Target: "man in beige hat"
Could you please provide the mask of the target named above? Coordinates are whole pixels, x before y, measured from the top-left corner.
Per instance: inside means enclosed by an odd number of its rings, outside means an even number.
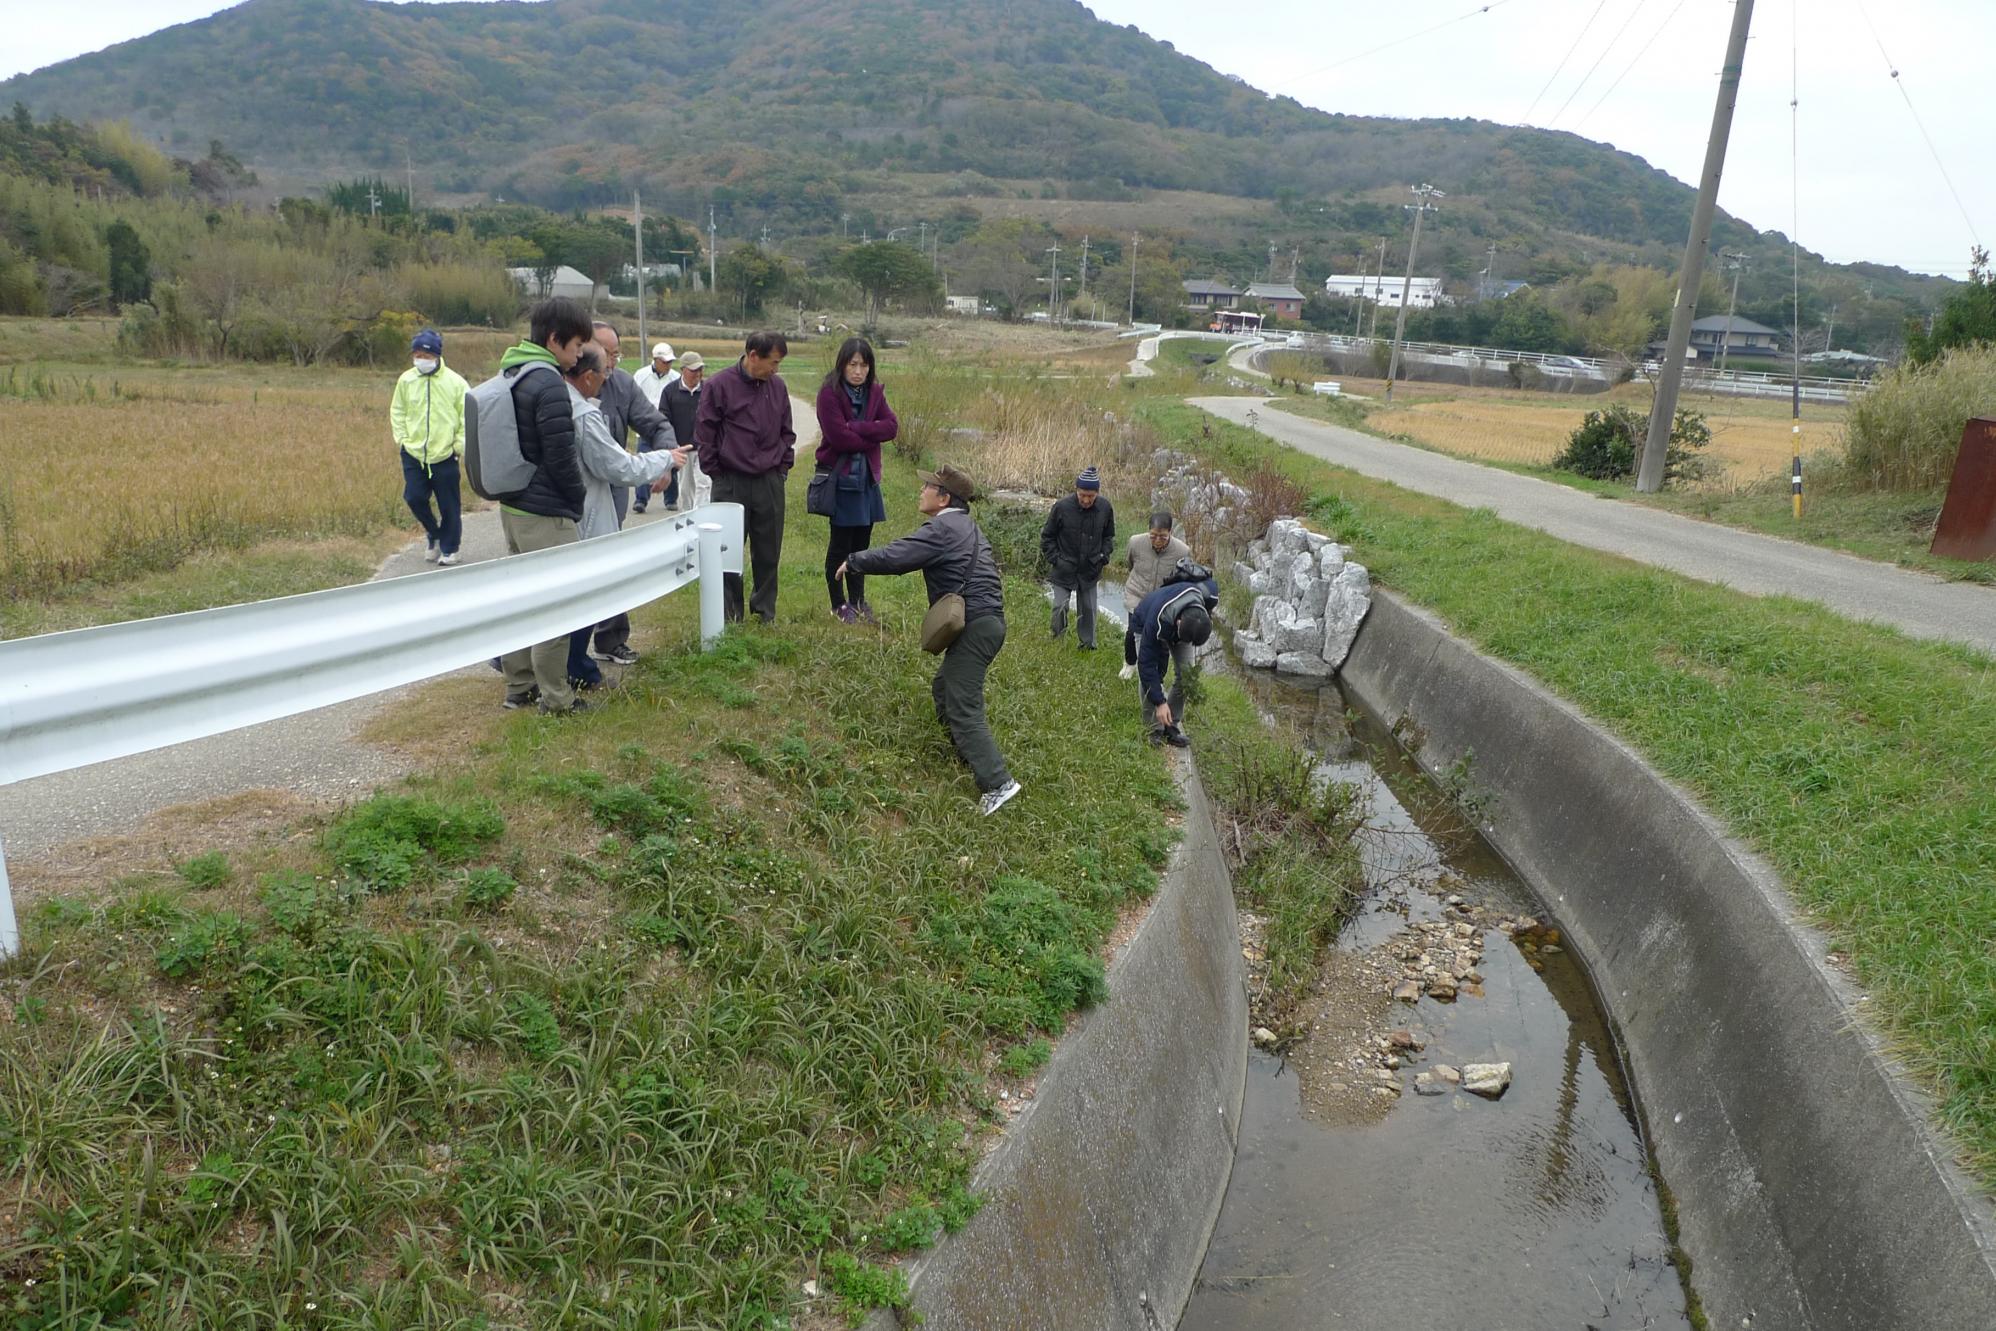
[[[661,391],[660,409],[671,423],[678,445],[684,447],[692,446],[701,385],[704,379],[704,358],[697,352],[689,352],[677,358],[677,369]],[[696,453],[689,453],[687,461],[677,478],[676,506],[683,511],[705,505],[711,498],[711,481],[700,466]]]
[[[651,347],[651,361],[631,376],[637,395],[652,407],[662,411],[662,394],[667,384],[678,381],[678,375],[674,368],[675,354],[670,344],[662,341]],[[671,510],[676,504],[679,478],[676,472],[669,486],[663,493],[663,506]],[[650,497],[650,490],[639,490],[633,496],[634,511],[641,513],[646,511]],[[642,441],[640,446],[649,451],[649,441]]]

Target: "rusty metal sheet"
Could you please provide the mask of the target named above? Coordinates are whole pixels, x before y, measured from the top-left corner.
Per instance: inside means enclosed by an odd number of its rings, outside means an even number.
[[[1996,558],[1996,419],[1969,419],[1964,429],[1956,463],[1931,547],[1931,554],[1962,560],[1982,560]]]

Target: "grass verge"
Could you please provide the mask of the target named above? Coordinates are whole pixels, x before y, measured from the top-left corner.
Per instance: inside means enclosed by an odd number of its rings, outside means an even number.
[[[233,856],[197,855],[100,895],[46,897],[27,915],[24,954],[0,971],[0,1320],[13,1327],[773,1327],[792,1315],[806,1276],[830,1292],[811,1312],[853,1316],[906,1298],[889,1258],[966,1222],[980,1130],[1006,1117],[995,1091],[1032,1074],[1072,1011],[1103,996],[1102,945],[1119,916],[1150,895],[1173,840],[1174,787],[1137,727],[1102,724],[1114,655],[1066,651],[1040,633],[1037,588],[1014,581],[1014,635],[991,674],[991,722],[1026,792],[988,820],[930,713],[929,662],[912,644],[923,603],[918,579],[877,579],[868,589],[884,629],[843,627],[824,613],[823,526],[792,503],[779,630],[736,630],[714,654],[696,653],[693,598],[672,597],[639,615],[641,640],[664,642],[598,710],[575,718],[498,717],[496,679],[474,716],[453,680],[411,704],[440,734],[468,736],[426,776]],[[889,532],[913,526],[912,475],[891,469]]]
[[[1769,858],[1876,999],[1873,1012],[1914,1070],[1936,1091],[1941,1116],[1985,1184],[1996,1184],[1996,847],[1996,672],[1989,658],[1952,644],[1920,642],[1795,601],[1754,598],[1586,549],[1311,459],[1178,403],[1152,402],[1145,414],[1166,438],[1242,469],[1276,465],[1314,492],[1313,513],[1322,528],[1353,545],[1381,583],[1434,610],[1480,649],[1523,668],[1623,737]]]

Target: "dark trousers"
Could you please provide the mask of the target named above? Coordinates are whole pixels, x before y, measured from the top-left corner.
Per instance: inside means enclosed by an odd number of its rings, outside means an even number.
[[[712,474],[712,503],[737,502],[744,508],[746,562],[754,583],[746,607],[766,623],[775,622],[778,582],[785,515],[785,473],[778,471],[755,475],[725,471]],[[724,609],[727,622],[740,622],[744,617],[744,576],[730,573],[724,577]]]
[[[1164,671],[1172,678],[1165,700],[1171,709],[1174,726],[1182,728],[1185,721],[1185,690],[1188,674],[1195,665],[1195,650],[1189,643],[1174,643]],[[1146,726],[1154,732],[1161,730],[1156,720],[1155,705],[1143,696],[1141,682],[1138,683],[1141,715]],[[1160,677],[1160,686],[1165,681]]]
[[[676,507],[678,492],[678,472],[675,468],[668,487],[660,496],[663,507],[669,509]],[[653,496],[649,486],[632,491],[632,511],[640,513],[645,512]],[[655,451],[649,440],[640,440],[639,453]],[[619,510],[620,521],[624,511],[620,503]]]
[[[587,626],[569,634],[566,668],[570,683],[593,687],[602,681],[602,672],[588,654],[591,630]]]
[[[628,645],[631,631],[631,621],[628,613],[621,613],[595,626],[594,642],[597,652],[608,652]]]
[[[424,529],[430,543],[439,546],[442,554],[456,554],[460,549],[462,529],[459,480],[460,466],[455,456],[426,466],[404,450],[399,450],[403,469],[405,502]],[[432,499],[436,512],[432,513]]]
[[[990,615],[969,622],[955,642],[943,654],[943,660],[931,685],[937,719],[948,730],[959,758],[970,767],[981,793],[1002,789],[1011,779],[1004,759],[990,731],[985,713],[985,684],[988,670],[1005,642],[1006,626],[1002,616]]]
[[[1065,587],[1057,582],[1052,584],[1056,600],[1052,611],[1051,633],[1056,639],[1063,635],[1066,627],[1070,595],[1074,600],[1077,610],[1077,634],[1080,647],[1092,650],[1096,645],[1097,591],[1099,582],[1093,578],[1080,582],[1074,587]]]
[[[1126,625],[1123,642],[1124,662],[1126,666],[1133,666],[1137,664],[1137,645],[1136,632],[1134,624]]]
[[[834,524],[830,528],[830,538],[825,561],[825,574],[833,611],[846,604],[857,605],[864,601],[864,574],[849,571],[842,587],[835,571],[854,553],[869,548],[873,525],[843,526]]]

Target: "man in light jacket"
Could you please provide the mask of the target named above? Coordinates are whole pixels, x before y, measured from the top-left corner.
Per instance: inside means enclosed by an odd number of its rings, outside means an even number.
[[[1124,663],[1119,677],[1126,681],[1137,675],[1137,641],[1134,629],[1134,612],[1147,594],[1161,585],[1180,559],[1189,558],[1191,552],[1185,542],[1172,534],[1173,516],[1167,509],[1151,513],[1149,531],[1131,536],[1126,551],[1127,574],[1123,594],[1125,608]]]
[[[462,530],[461,514],[460,461],[464,450],[466,381],[443,362],[443,338],[433,329],[424,329],[411,340],[412,366],[398,378],[390,404],[391,432],[400,452],[406,504],[427,533],[427,562],[449,565],[458,564]]]
[[[597,403],[612,441],[620,448],[625,448],[631,429],[638,431],[640,453],[672,449],[675,444],[671,425],[653,400],[647,400],[638,388],[632,375],[618,366],[620,340],[613,326],[599,320],[592,323],[592,339],[602,354],[603,381]],[[590,654],[594,659],[628,665],[636,662],[637,654],[629,646],[629,615],[619,614],[597,626]],[[620,526],[630,499],[629,487],[617,484],[611,491],[617,521]],[[639,495],[648,499],[649,489],[640,489]]]

